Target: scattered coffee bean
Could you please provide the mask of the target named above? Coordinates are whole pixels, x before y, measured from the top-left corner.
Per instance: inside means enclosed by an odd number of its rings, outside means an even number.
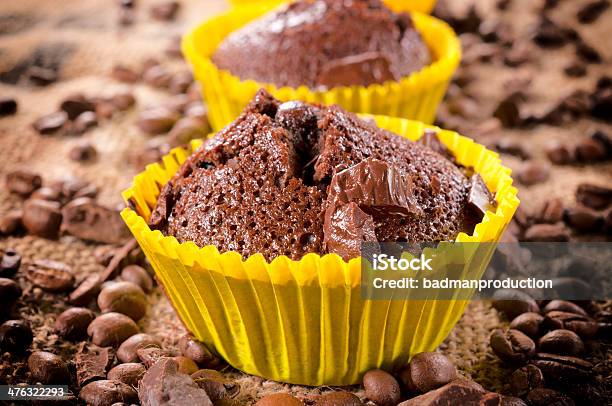
[[[587,163],[601,161],[608,157],[608,152],[606,148],[603,144],[598,141],[591,138],[585,138],[578,141],[576,145],[576,155],[578,160]]]
[[[564,213],[564,219],[567,225],[576,230],[583,232],[597,231],[603,224],[603,218],[601,214],[587,207],[578,205],[574,207],[566,209]]]
[[[576,154],[576,148],[565,143],[557,142],[552,142],[546,149],[546,153],[549,160],[554,163],[558,165],[564,165],[576,162],[577,159]]]
[[[103,100],[96,103],[95,112],[99,120],[110,119],[115,113],[117,109],[115,105],[110,101]]]
[[[530,158],[530,153],[525,149],[521,143],[510,140],[506,138],[501,138],[495,143],[494,147],[497,151],[515,156],[525,160]]]
[[[510,378],[510,385],[515,395],[519,396],[523,396],[530,392],[536,388],[544,387],[544,377],[541,371],[535,365],[526,365],[514,371]]]
[[[141,111],[138,123],[139,128],[144,132],[151,135],[161,134],[169,131],[180,117],[178,112],[162,107]]]
[[[162,21],[169,21],[174,20],[178,11],[180,7],[180,3],[176,1],[166,1],[151,7],[150,11],[151,17],[157,20]]]
[[[605,132],[601,130],[596,130],[589,135],[589,138],[599,143],[605,147],[607,154],[607,158],[612,157],[612,137]]]
[[[544,162],[536,161],[527,161],[522,165],[517,174],[519,181],[525,185],[532,185],[543,182],[547,180],[550,174],[550,169],[549,165]]]
[[[28,366],[33,378],[38,382],[45,384],[59,384],[66,385],[70,383],[70,373],[67,365],[60,356],[44,351],[35,351],[28,357]]]
[[[383,406],[397,405],[399,403],[401,396],[401,392],[400,387],[396,379],[388,373],[379,369],[374,369],[365,373],[363,380],[363,384],[366,397],[377,404]]]
[[[148,303],[144,291],[137,285],[130,282],[126,282],[122,281],[113,283],[103,288],[98,297],[98,305],[103,313],[115,312],[124,314],[136,321],[140,320],[146,313]]]
[[[16,274],[19,269],[21,265],[21,255],[18,254],[18,252],[10,248],[4,249],[4,251],[0,260],[0,278],[12,278]]]
[[[65,264],[60,262],[48,260],[37,260],[28,266],[26,273],[26,278],[36,286],[51,292],[62,292],[68,290],[74,286],[74,277],[71,268]]]
[[[153,87],[160,88],[168,88],[172,77],[171,73],[163,66],[158,64],[159,65],[155,65],[144,71],[143,76],[143,80],[149,85]]]
[[[457,379],[440,388],[434,390],[400,403],[398,406],[449,405],[470,405],[493,404],[502,404],[499,395],[486,392],[481,386],[474,382],[463,379]],[[489,395],[494,395],[493,399],[489,399]]]
[[[551,329],[566,329],[574,332],[584,339],[592,338],[596,335],[598,328],[597,322],[590,317],[577,314],[554,310],[555,311],[549,311],[545,316],[544,325]]]
[[[116,94],[111,97],[110,101],[119,111],[123,111],[127,110],[136,104],[136,100],[132,92],[121,92]]]
[[[260,399],[254,406],[303,406],[303,403],[295,397],[289,394],[285,393],[276,393],[267,395]]]
[[[82,239],[103,243],[114,244],[124,242],[129,236],[129,231],[125,225],[117,211],[103,206],[92,199],[86,198],[78,198],[67,204],[62,210],[63,220],[61,225],[62,231]]]
[[[123,342],[119,347],[117,353],[117,358],[124,363],[131,363],[138,362],[139,358],[137,352],[139,349],[150,348],[161,348],[161,343],[151,335],[142,333],[140,333],[132,336]]]
[[[139,382],[138,391],[140,401],[143,406],[150,406],[164,404],[171,404],[177,406],[192,406],[196,404],[204,406],[212,406],[213,404],[205,390],[201,389],[189,376],[178,372],[178,364],[172,359],[167,358],[160,360],[147,371],[141,381]]]
[[[576,42],[576,54],[579,58],[588,63],[602,63],[602,58],[599,52],[592,46],[588,44],[581,39]]]
[[[609,0],[596,0],[586,4],[578,11],[577,16],[578,21],[584,24],[591,23],[598,19],[601,14],[610,6]]]
[[[207,369],[201,369],[191,375],[191,378],[197,383],[200,388],[204,389],[212,401],[216,403],[218,400],[222,399],[233,398],[239,393],[240,387],[237,383],[224,377],[222,374],[215,370]]]
[[[552,224],[557,223],[563,220],[563,217],[565,208],[561,199],[557,198],[552,198],[546,200],[543,205],[537,218],[538,222],[543,223],[548,223]]]
[[[359,406],[363,405],[359,398],[354,394],[349,392],[343,391],[338,391],[336,392],[329,392],[320,396],[313,405],[316,406]]]
[[[179,341],[178,346],[181,354],[191,359],[199,365],[200,367],[214,369],[220,365],[220,360],[216,356],[212,354],[204,344],[196,340],[188,334],[185,334]]]
[[[584,344],[578,335],[572,331],[561,329],[551,331],[539,339],[538,348],[542,351],[548,353],[570,355],[579,355],[584,352]]]
[[[64,127],[68,121],[68,116],[65,111],[60,111],[43,116],[35,120],[32,125],[35,130],[40,134],[47,135],[55,133]]]
[[[413,357],[409,365],[400,372],[400,378],[403,383],[411,392],[424,393],[442,386],[457,378],[457,374],[455,366],[444,355],[433,352],[425,352],[417,354]]]
[[[20,354],[27,351],[33,340],[33,336],[31,328],[29,324],[22,320],[9,320],[0,325],[0,350],[3,352],[12,352]]]
[[[98,125],[98,117],[95,112],[87,111],[80,114],[74,121],[70,129],[70,133],[75,135],[79,135],[83,134],[90,129]]]
[[[97,151],[90,141],[84,140],[77,143],[68,151],[68,156],[71,160],[79,162],[92,161],[97,155]]]
[[[185,116],[194,118],[202,120],[206,123],[206,128],[210,130],[210,126],[208,123],[208,112],[206,108],[202,102],[196,101],[198,102],[193,102],[189,104],[185,107],[184,112]]]
[[[106,378],[106,372],[113,358],[108,348],[102,348],[86,342],[82,342],[79,346],[78,350],[75,356],[75,365],[77,373],[77,382],[79,386],[83,386],[95,380],[104,379]]]
[[[537,388],[528,393],[526,399],[531,406],[548,406],[552,405],[561,406],[573,406],[575,404],[571,398],[560,392],[556,391],[552,389],[544,388]]]
[[[34,199],[28,199],[23,206],[23,212],[22,223],[25,228],[30,234],[49,239],[56,239],[59,235],[60,228],[62,221],[62,215],[59,203],[50,201]]]
[[[524,363],[534,355],[536,347],[533,340],[519,330],[510,329],[505,332],[498,329],[493,332],[490,339],[491,348],[496,355],[501,359],[506,362],[519,364]]]
[[[15,114],[17,111],[17,106],[18,108],[17,101],[13,98],[9,98],[3,97],[1,98],[0,99],[0,117],[2,117]]]
[[[14,304],[22,295],[22,291],[19,285],[15,281],[6,278],[0,277],[0,314],[8,314]]]
[[[111,75],[115,80],[126,83],[133,83],[137,82],[140,78],[140,76],[137,72],[130,68],[126,66],[122,65],[115,65],[112,70]]]
[[[137,387],[139,382],[145,374],[146,370],[142,364],[138,363],[126,363],[115,366],[108,373],[107,379],[121,382],[133,387]]]
[[[177,73],[172,76],[170,81],[168,87],[171,93],[178,94],[185,93],[193,81],[194,80],[193,75],[190,71],[182,71]]]
[[[534,42],[541,47],[559,47],[571,40],[567,30],[560,27],[547,17],[543,17],[540,21],[533,38]]]
[[[581,183],[576,190],[576,197],[577,201],[585,206],[598,210],[601,210],[606,208],[612,204],[612,188],[588,183]]]
[[[569,241],[570,237],[569,231],[563,223],[557,223],[555,224],[536,224],[528,228],[525,233],[525,241],[540,242],[562,242]]]
[[[176,356],[171,358],[176,361],[178,365],[178,372],[184,374],[191,375],[195,373],[199,369],[196,363],[191,359],[184,356]]]
[[[546,378],[561,382],[568,382],[581,381],[591,377],[593,366],[590,362],[575,357],[542,353],[538,353],[531,362],[541,370]]]
[[[168,141],[171,147],[176,147],[188,144],[192,140],[205,137],[211,129],[207,128],[207,123],[199,119],[190,117],[186,117],[177,121],[173,126],[168,135]]]
[[[95,108],[94,104],[89,101],[83,94],[74,94],[63,100],[60,106],[60,110],[64,111],[68,115],[68,119],[73,120],[77,118],[80,115],[85,112],[93,112]]]
[[[542,326],[544,319],[544,317],[538,313],[532,312],[527,312],[520,315],[513,319],[509,326],[512,329],[518,330],[522,332],[530,337],[535,338],[539,336],[542,331]]]
[[[137,285],[145,292],[150,292],[153,288],[153,281],[151,277],[147,271],[143,268],[137,265],[130,265],[122,269],[121,274],[121,279],[125,281],[130,282]]]
[[[90,383],[83,387],[78,396],[89,405],[94,406],[109,406],[118,403],[132,404],[138,402],[138,395],[135,389],[128,385],[121,382],[108,380],[98,380]]]
[[[580,315],[587,316],[586,311],[581,307],[574,303],[568,301],[560,300],[552,300],[544,307],[543,312],[544,314],[548,313],[552,311],[559,311],[577,314]]]
[[[73,307],[67,309],[58,316],[55,323],[55,331],[63,338],[74,341],[82,339],[87,336],[87,328],[89,325],[95,318],[94,312],[86,308],[78,307]]]
[[[63,197],[61,191],[54,188],[48,187],[41,187],[33,192],[30,197],[31,199],[44,200],[61,203]]]
[[[135,322],[126,315],[119,313],[106,313],[97,317],[88,327],[87,333],[91,338],[93,343],[101,347],[112,346],[118,346],[130,337],[138,333],[139,329]]]
[[[97,295],[99,293],[101,284],[99,275],[95,274],[92,274],[87,276],[84,280],[80,282],[77,288],[72,292],[70,294],[68,299],[71,304],[79,306],[85,306],[89,304]]]
[[[163,358],[172,358],[176,355],[171,351],[156,347],[147,347],[145,348],[141,348],[136,351],[139,360],[144,364],[147,369],[151,367],[156,363]]]
[[[564,71],[568,76],[573,77],[582,77],[586,75],[587,71],[587,66],[584,62],[576,60],[571,63],[564,68]]]
[[[6,235],[4,236],[13,235],[16,233],[22,228],[23,224],[22,221],[23,211],[18,209],[16,210],[12,210],[8,212],[0,218],[0,235]],[[0,275],[2,275],[1,271],[0,269]]]
[[[520,98],[517,94],[512,94],[500,102],[494,112],[493,116],[499,119],[504,127],[512,127],[517,126],[520,122],[520,113],[519,104]]]
[[[500,289],[494,293],[492,298],[493,300],[492,304],[495,309],[503,313],[511,320],[523,313],[530,312],[539,312],[539,307],[535,300],[525,293],[521,291],[509,289]]]
[[[25,170],[18,170],[7,173],[6,177],[6,186],[9,191],[24,197],[28,197],[37,189],[41,187],[42,183],[42,179],[39,174]]]
[[[58,79],[58,74],[56,70],[39,66],[33,65],[28,68],[25,75],[32,84],[39,86],[45,86],[57,81]]]

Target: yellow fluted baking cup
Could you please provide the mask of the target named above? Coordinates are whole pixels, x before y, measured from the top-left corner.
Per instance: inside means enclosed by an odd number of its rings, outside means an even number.
[[[305,86],[296,88],[286,87],[279,88],[271,84],[261,83],[251,80],[242,80],[227,71],[218,69],[211,59],[218,46],[227,35],[256,18],[271,10],[273,6],[240,7],[207,21],[186,35],[182,42],[183,53],[193,67],[194,75],[201,85],[202,93],[208,104],[210,123],[215,130],[219,130],[238,116],[259,89],[263,87],[279,100],[300,100],[328,105],[337,104],[348,110],[359,113],[375,114],[412,119],[432,124],[438,106],[443,97],[449,82],[460,61],[461,51],[459,40],[453,31],[446,23],[433,17],[419,13],[411,13],[416,29],[420,32],[432,55],[433,62],[421,70],[400,80],[365,86],[335,87],[326,91],[312,90]],[[403,9],[405,1],[389,0],[389,4],[393,4],[395,9]]]
[[[429,14],[435,6],[437,0],[383,0],[384,3],[388,5],[388,7],[395,11],[415,11]],[[287,2],[287,0],[229,0],[229,3],[235,6],[248,6],[259,3],[274,4],[278,4]]]
[[[193,242],[179,243],[175,238],[150,229],[147,222],[161,189],[199,143],[195,141],[189,150],[177,148],[164,157],[162,163],[148,165],[145,171],[136,176],[132,186],[122,194],[131,207],[122,211],[122,216],[149,260],[175,309],[189,331],[216,351],[234,367],[248,373],[279,381],[310,385],[345,385],[357,383],[365,371],[375,367],[394,368],[405,364],[413,354],[434,349],[441,343],[461,316],[467,300],[436,300],[433,296],[425,300],[412,300],[409,290],[404,300],[362,300],[360,291],[361,259],[356,258],[346,262],[334,254],[323,255],[309,254],[297,261],[281,256],[268,263],[260,253],[245,260],[236,252],[219,253],[215,246],[197,247]],[[497,154],[454,132],[436,129],[442,142],[452,151],[459,163],[473,167],[495,194],[498,205],[495,212],[488,211],[472,235],[459,234],[457,242],[497,242],[519,204],[508,168],[502,166]],[[413,140],[417,140],[427,127],[421,123],[402,119],[376,116],[375,120],[379,126]],[[480,277],[485,267],[467,262],[465,271]]]

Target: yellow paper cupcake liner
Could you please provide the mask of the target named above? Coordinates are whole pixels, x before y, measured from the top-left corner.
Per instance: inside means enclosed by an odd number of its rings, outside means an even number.
[[[202,93],[208,104],[210,122],[214,130],[219,130],[237,117],[259,89],[263,87],[269,91],[273,96],[282,101],[297,100],[328,105],[337,104],[352,112],[407,118],[427,123],[433,123],[437,108],[460,61],[461,51],[459,40],[453,31],[446,23],[433,17],[419,13],[411,13],[416,29],[420,32],[432,55],[433,62],[421,70],[400,80],[365,86],[335,87],[326,91],[312,90],[305,86],[296,88],[276,86],[251,80],[242,80],[227,71],[218,69],[211,59],[218,46],[230,33],[274,8],[270,4],[250,7],[239,7],[206,22],[184,36],[182,43],[183,54],[193,67],[194,75],[201,85]],[[389,0],[388,4],[397,10],[405,10],[409,1]]]
[[[281,256],[268,263],[260,253],[245,260],[236,252],[219,253],[215,246],[197,247],[193,242],[179,243],[175,238],[150,229],[147,222],[162,187],[174,174],[199,142],[194,142],[189,150],[176,147],[161,162],[148,165],[145,171],[136,176],[132,186],[122,194],[130,207],[120,213],[148,258],[176,311],[188,330],[236,368],[251,374],[279,381],[307,385],[346,385],[358,383],[367,370],[378,367],[390,369],[405,365],[414,353],[433,350],[443,341],[465,310],[466,300],[436,300],[435,294],[426,300],[411,300],[411,291],[404,295],[406,300],[362,300],[360,291],[361,259],[355,258],[347,262],[334,254],[308,254],[298,261]],[[497,154],[456,133],[442,130],[409,120],[376,116],[378,126],[413,140],[417,140],[426,128],[435,128],[441,140],[453,153],[461,164],[475,168],[495,195],[498,205],[496,211],[487,213],[472,235],[460,233],[456,242],[497,242],[519,204],[508,168],[502,166]],[[480,278],[485,266],[467,261],[465,267],[465,274]]]
[[[395,11],[415,11],[428,14],[432,11],[436,4],[436,0],[383,0],[384,3],[390,8]],[[288,2],[287,0],[229,0],[230,4],[237,7],[247,6],[251,6],[255,4],[278,4]]]

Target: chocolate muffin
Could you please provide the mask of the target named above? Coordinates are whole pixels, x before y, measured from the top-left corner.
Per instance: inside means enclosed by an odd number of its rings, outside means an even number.
[[[460,231],[470,231],[487,210],[494,207],[495,201],[478,175],[470,175],[470,171],[457,165],[435,133],[429,132],[417,143],[384,130],[336,106],[325,107],[296,102],[281,103],[261,89],[237,120],[208,140],[186,160],[177,173],[164,187],[149,222],[152,227],[183,242],[194,241],[198,246],[215,245],[221,251],[235,250],[245,257],[260,252],[269,260],[282,254],[297,260],[307,253],[337,253],[345,259],[359,256],[361,241],[435,242],[454,239]]]
[[[263,83],[294,87],[305,85],[311,88],[359,85],[397,81],[431,63],[429,50],[414,27],[409,14],[397,14],[388,9],[378,0],[299,0],[265,15],[229,35],[219,46],[212,58],[217,66],[243,79],[251,79]]]

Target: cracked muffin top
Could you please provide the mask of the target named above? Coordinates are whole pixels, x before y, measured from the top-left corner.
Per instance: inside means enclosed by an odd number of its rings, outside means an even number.
[[[174,176],[163,188],[149,222],[152,227],[177,238],[180,242],[193,241],[199,246],[214,245],[222,252],[232,250],[247,256],[260,252],[268,261],[281,254],[297,260],[307,253],[337,253],[346,260],[359,256],[362,241],[404,241],[414,243],[453,240],[460,231],[470,231],[496,203],[479,176],[458,165],[434,132],[427,132],[417,143],[387,131],[336,106],[325,107],[298,102],[282,103],[261,90],[236,120],[207,141],[188,158]]]
[[[299,0],[267,14],[232,33],[221,43],[211,60],[220,68],[228,71],[244,80],[250,79],[279,86],[297,87],[304,85],[310,88],[329,88],[337,86],[366,85],[388,81],[397,81],[431,63],[429,50],[414,27],[410,15],[402,13],[395,13],[385,7],[380,0]]]

